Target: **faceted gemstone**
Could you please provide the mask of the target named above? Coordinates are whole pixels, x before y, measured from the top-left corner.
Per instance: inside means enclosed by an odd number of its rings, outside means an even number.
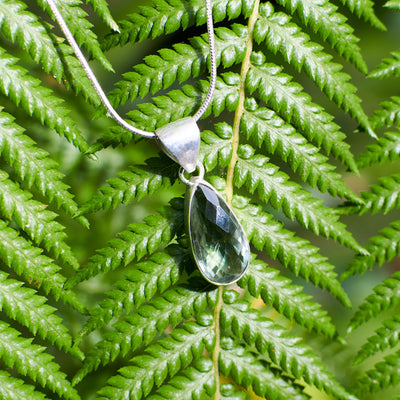
[[[202,181],[192,188],[189,215],[189,226],[193,255],[200,270],[206,279],[212,283],[222,285],[232,283],[236,281],[243,275],[247,268],[250,260],[250,251],[248,241],[243,229],[228,205],[212,186]]]

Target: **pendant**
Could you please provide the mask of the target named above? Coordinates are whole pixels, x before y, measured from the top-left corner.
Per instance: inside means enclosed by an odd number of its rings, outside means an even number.
[[[249,265],[250,259],[250,247],[243,228],[227,203],[214,187],[203,179],[204,173],[204,167],[197,161],[200,142],[200,133],[194,118],[185,118],[160,129],[156,133],[160,146],[165,152],[169,156],[182,166],[180,174],[181,179],[187,186],[185,198],[185,225],[189,237],[193,258],[204,278],[215,285],[226,285],[234,283],[244,275]],[[185,172],[194,172],[197,166],[199,170],[199,176],[192,176],[189,180],[185,176]],[[184,166],[189,166],[189,170]]]

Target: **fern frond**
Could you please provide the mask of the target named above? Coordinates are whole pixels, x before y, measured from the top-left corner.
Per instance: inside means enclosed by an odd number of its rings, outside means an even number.
[[[235,344],[231,338],[222,338],[221,345],[219,364],[221,372],[224,376],[230,376],[238,383],[247,389],[251,386],[257,395],[272,400],[306,400],[310,398],[302,391],[302,387],[289,378],[282,376],[278,370],[274,370],[260,360],[252,353],[241,346]]]
[[[380,212],[387,213],[395,208],[400,208],[400,174],[395,174],[391,176],[379,178],[380,184],[375,186],[375,184],[370,186],[370,191],[365,191],[361,192],[361,196],[365,202],[361,205],[354,206],[346,205],[343,208],[344,213],[353,214],[357,213],[361,215],[367,212],[371,212],[373,214]]]
[[[20,323],[25,326],[35,335],[37,334],[44,339],[48,339],[51,343],[56,344],[59,348],[79,356],[79,352],[71,349],[72,339],[67,329],[63,324],[62,319],[55,314],[56,309],[50,306],[45,304],[46,298],[38,295],[33,289],[23,287],[23,283],[13,279],[8,279],[8,275],[0,270],[0,308],[11,318],[15,319]]]
[[[34,246],[28,241],[21,236],[13,229],[7,226],[5,222],[0,219],[0,252],[2,261],[10,268],[12,269],[20,276],[30,283],[34,283],[37,288],[42,287],[47,294],[50,293],[57,299],[61,299],[64,303],[69,304],[82,312],[85,308],[74,292],[66,290],[63,287],[66,278],[59,273],[60,267],[53,263],[52,260],[42,254],[42,250]]]
[[[84,46],[95,60],[99,61],[104,68],[110,71],[113,71],[112,66],[101,50],[98,39],[94,32],[92,30],[93,26],[87,19],[87,13],[81,8],[78,6],[82,3],[81,0],[55,0],[55,2],[79,46]],[[53,19],[53,17],[50,8],[45,0],[36,0],[39,5],[50,14]]]
[[[400,370],[400,351],[384,357],[384,361],[376,363],[373,369],[368,371],[360,378],[355,387],[357,393],[363,395],[373,393],[387,388],[390,386],[396,386],[400,381],[399,368]]]
[[[391,52],[392,58],[387,58],[383,59],[382,63],[376,67],[376,69],[369,74],[369,77],[374,78],[400,77],[400,52]]]
[[[112,207],[113,208],[122,203],[126,205],[135,200],[138,201],[149,195],[156,193],[159,189],[168,187],[172,184],[177,172],[176,164],[166,157],[153,158],[146,161],[146,165],[141,165],[131,166],[129,171],[120,172],[116,178],[112,178],[107,181],[108,185],[99,188],[97,193],[86,203],[79,209],[78,215],[82,215],[102,210],[107,210]]]
[[[134,67],[134,72],[124,74],[125,80],[121,81],[116,84],[117,88],[110,93],[109,97],[114,106],[123,105],[129,100],[132,102],[139,96],[144,97],[150,92],[153,94],[159,90],[168,88],[176,81],[181,83],[192,77],[196,78],[203,72],[206,66],[206,60],[209,55],[208,40],[207,36],[193,37],[190,44],[177,44],[171,49],[163,49],[159,50],[159,55],[147,56],[144,60],[145,64],[139,64]],[[217,66],[222,63],[224,67],[228,67],[235,63],[240,63],[245,55],[247,30],[244,26],[236,24],[231,29],[223,28],[217,28],[215,31],[215,45]]]
[[[255,25],[254,34],[254,38],[258,43],[265,42],[270,51],[277,53],[279,50],[289,63],[292,63],[299,70],[303,69],[323,92],[327,95],[330,100],[334,100],[338,106],[357,120],[361,126],[373,136],[374,135],[368,119],[361,106],[361,99],[355,95],[356,87],[349,83],[350,76],[341,72],[342,66],[331,61],[332,57],[322,51],[322,47],[314,42],[311,42],[309,36],[302,32],[298,26],[290,21],[290,17],[282,12],[275,12],[272,5],[268,3],[260,5],[260,17]]]
[[[150,301],[156,294],[161,294],[177,282],[180,277],[182,268],[184,267],[184,255],[179,251],[170,248],[167,252],[157,253],[147,261],[135,265],[135,268],[130,270],[125,273],[125,279],[117,281],[113,286],[116,288],[106,293],[106,298],[99,303],[98,306],[91,311],[91,316],[84,327],[79,334],[80,338],[107,323],[113,318],[118,318],[123,312],[128,313],[135,307],[138,307],[146,301]]]
[[[323,365],[318,358],[311,352],[309,347],[301,343],[299,338],[289,335],[286,330],[279,325],[266,318],[262,317],[258,311],[249,308],[248,304],[237,301],[237,293],[231,291],[224,294],[224,303],[221,309],[221,324],[224,329],[231,330],[233,335],[239,340],[243,340],[249,346],[255,346],[260,354],[264,354],[269,357],[272,363],[280,367],[284,373],[292,375],[295,379],[303,379],[306,383],[314,385],[319,389],[323,389],[328,393],[339,399],[355,400],[355,397],[348,393],[334,378],[330,373],[326,371]]]
[[[88,263],[84,266],[71,278],[66,286],[69,288],[100,273],[104,273],[115,269],[121,265],[126,266],[135,259],[139,260],[145,256],[153,253],[160,247],[168,245],[182,224],[182,207],[177,210],[172,208],[166,209],[164,215],[156,214],[145,218],[141,223],[130,224],[127,229],[119,233],[116,238],[111,239],[104,248],[97,250],[97,254],[91,257]]]
[[[50,202],[54,201],[58,207],[62,208],[72,216],[77,212],[77,204],[73,199],[73,195],[68,191],[69,187],[62,182],[63,175],[58,169],[57,163],[51,159],[46,151],[37,147],[35,142],[25,134],[23,128],[16,124],[12,116],[0,110],[0,153],[14,169],[20,179],[30,187],[35,186]]]
[[[400,4],[399,0],[390,0],[385,3],[384,7],[393,8],[391,9],[399,10],[400,8]]]
[[[230,140],[232,136],[232,127],[226,123],[220,123],[215,125],[215,133],[208,131],[204,131],[201,133],[202,139],[202,143],[199,155],[199,158],[208,172],[219,166],[226,169],[232,157],[232,145]]]
[[[386,31],[385,25],[379,20],[374,11],[374,2],[370,0],[341,0],[342,3],[349,8],[351,12],[357,15],[358,18],[362,17],[365,21],[369,22],[372,26],[382,31]]]
[[[20,46],[23,50],[28,52],[34,61],[40,65],[46,72],[51,74],[59,83],[63,83],[69,88],[68,82],[73,82],[72,87],[76,93],[82,93],[86,100],[99,107],[100,102],[95,91],[78,61],[75,57],[71,48],[63,43],[58,43],[56,48],[54,44],[58,42],[59,38],[51,35],[41,23],[36,15],[26,11],[26,5],[20,1],[0,0],[0,28],[3,34],[10,40]]]
[[[106,333],[103,340],[97,344],[95,348],[88,352],[82,367],[75,376],[73,380],[73,384],[77,384],[89,373],[96,369],[102,364],[104,365],[116,359],[120,354],[123,356],[136,349],[143,344],[149,344],[156,336],[162,332],[169,326],[175,327],[183,319],[189,319],[194,315],[202,313],[208,305],[214,306],[216,302],[216,289],[210,291],[202,292],[198,290],[193,290],[188,287],[178,286],[169,290],[159,297],[156,297],[151,303],[142,305],[134,313],[129,315],[117,322],[114,326],[115,330]]]
[[[59,77],[63,76],[64,70],[62,62],[58,56],[56,49],[44,26],[39,21],[38,17],[26,10],[26,5],[20,1],[0,0],[0,28],[3,34],[10,40],[26,50],[35,62],[41,65],[46,72],[51,72],[55,76]]]
[[[321,192],[327,191],[334,196],[353,198],[355,202],[360,200],[345,185],[340,175],[334,172],[335,167],[327,162],[328,158],[322,155],[317,148],[312,145],[291,126],[284,121],[273,111],[264,107],[257,108],[256,103],[248,99],[246,109],[241,120],[241,129],[244,135],[248,138],[252,137],[258,146],[265,145],[267,151],[271,154],[276,154],[289,164],[294,172],[297,172],[302,180],[309,183],[314,188],[316,185]]]
[[[148,38],[154,38],[164,34],[173,33],[180,29],[184,30],[193,25],[201,25],[206,23],[206,13],[204,1],[198,0],[190,0],[189,4],[190,12],[188,12],[188,2],[181,0],[158,0],[154,8],[154,1],[152,6],[141,6],[138,13],[133,13],[127,16],[127,19],[119,22],[120,32],[109,34],[101,43],[103,50],[107,50],[118,45],[122,46],[128,43],[138,42]],[[242,14],[247,17],[253,7],[254,0],[215,0],[212,4],[214,22],[219,22],[228,17],[230,19],[237,18]]]
[[[295,321],[309,330],[314,330],[319,333],[323,333],[331,338],[335,334],[336,329],[326,311],[321,308],[320,304],[311,301],[311,296],[303,293],[301,286],[293,285],[289,279],[280,275],[278,270],[269,267],[263,262],[254,258],[250,265],[248,273],[239,281],[239,286],[243,288],[247,287],[250,294],[256,298],[260,296],[266,305],[274,307],[279,313],[283,315],[291,321]]]
[[[366,151],[360,154],[356,161],[359,168],[367,167],[378,163],[382,163],[389,160],[392,161],[399,159],[400,155],[400,132],[386,132],[384,137],[379,138],[377,142],[368,146]]]
[[[359,364],[368,358],[372,356],[378,352],[381,352],[388,348],[393,348],[399,344],[400,340],[400,314],[395,314],[391,319],[383,321],[382,326],[376,330],[374,335],[370,336],[367,340],[367,342],[363,344],[354,361],[355,365]]]
[[[303,23],[321,36],[323,40],[327,40],[335,50],[347,60],[351,61],[360,71],[366,74],[368,70],[358,45],[359,39],[353,33],[353,28],[346,23],[347,18],[342,14],[337,11],[337,7],[327,0],[321,2],[317,2],[309,0],[279,0],[278,3],[284,6],[292,14],[296,11],[300,16]]]
[[[373,290],[374,293],[366,297],[364,301],[353,316],[350,322],[348,329],[349,333],[364,323],[377,316],[382,312],[397,306],[400,302],[400,273],[395,271],[392,276],[386,279],[380,284],[376,286]]]
[[[237,391],[234,385],[230,384],[223,384],[221,385],[220,386],[220,395],[222,400],[251,400],[251,396],[247,393],[249,392]]]
[[[59,365],[52,361],[53,357],[44,352],[45,348],[31,343],[33,339],[27,339],[20,336],[19,332],[12,328],[4,322],[0,321],[0,356],[5,365],[10,368],[14,367],[18,372],[31,378],[35,382],[68,400],[80,400],[80,396],[71,384],[64,373],[59,370]]]
[[[31,199],[32,195],[30,192],[20,189],[16,183],[10,180],[5,172],[0,171],[0,211],[3,216],[9,220],[13,219],[21,229],[25,231],[37,245],[43,244],[47,250],[76,269],[80,266],[76,258],[71,249],[65,242],[66,235],[63,231],[64,227],[55,220],[56,214],[45,209],[45,205]]]
[[[214,370],[212,362],[210,359],[202,358],[196,362],[193,366],[186,369],[178,376],[172,378],[168,384],[160,387],[155,394],[151,395],[147,400],[162,400],[179,399],[186,400],[211,398],[215,394],[216,386]]]
[[[372,268],[376,264],[380,266],[387,261],[391,261],[395,256],[400,255],[400,220],[390,223],[392,225],[381,230],[379,235],[375,236],[370,239],[371,244],[369,244],[364,248],[369,254],[358,255],[351,261],[348,268],[343,273],[341,277],[341,281],[347,279],[351,276],[358,274],[362,274],[367,270]]]
[[[281,209],[289,218],[294,220],[296,218],[299,223],[316,234],[331,238],[361,254],[365,253],[364,249],[358,244],[351,234],[346,229],[345,225],[338,221],[338,215],[332,212],[332,210],[322,205],[322,201],[313,198],[309,192],[304,190],[297,184],[289,179],[285,173],[279,171],[278,167],[270,163],[268,158],[261,155],[255,154],[253,149],[248,145],[242,145],[238,151],[239,158],[235,166],[234,183],[240,189],[244,184],[251,193],[257,192],[262,201],[267,202],[277,210]]]
[[[173,90],[166,96],[161,96],[153,98],[155,104],[149,103],[143,103],[138,106],[140,110],[134,110],[128,113],[131,120],[139,127],[149,127],[153,130],[168,123],[186,116],[192,115],[198,108],[207,93],[209,87],[209,83],[201,80],[195,87],[188,85],[183,86],[181,90]],[[203,115],[203,118],[211,114],[218,116],[223,110],[234,111],[237,106],[239,97],[239,85],[240,79],[238,75],[233,73],[222,74],[217,80],[216,87],[211,104]]]
[[[213,330],[211,325],[212,319],[209,315],[202,318],[203,325],[193,322],[188,322],[183,325],[182,328],[173,330],[169,336],[146,348],[145,354],[137,356],[130,360],[129,365],[124,367],[119,370],[118,375],[109,379],[107,386],[101,389],[98,394],[102,398],[118,400],[124,398],[128,398],[132,400],[139,400],[148,395],[154,388],[162,385],[168,377],[173,377],[181,370],[188,367],[193,361],[201,358],[205,348],[211,349],[215,339]]]
[[[110,28],[114,31],[119,32],[119,28],[118,25],[113,18],[110,12],[109,7],[106,1],[107,0],[86,0],[87,3],[90,3],[95,11]]]
[[[13,57],[0,48],[0,90],[14,102],[18,106],[24,109],[29,115],[34,116],[39,119],[42,124],[45,124],[51,128],[56,130],[59,134],[63,135],[81,151],[84,152],[88,149],[88,145],[73,120],[67,116],[68,110],[65,104],[57,97],[53,94],[51,90],[40,85],[40,81],[34,78],[28,74],[26,69],[16,65],[17,59]]]
[[[236,196],[233,202],[236,213],[247,234],[249,239],[257,250],[265,250],[270,257],[274,259],[278,259],[283,265],[287,267],[297,276],[299,275],[305,279],[322,288],[326,288],[344,304],[349,307],[350,303],[348,297],[336,279],[337,275],[334,271],[335,267],[328,262],[326,258],[319,254],[319,249],[313,246],[306,240],[295,236],[294,233],[283,228],[281,223],[274,220],[271,215],[265,212],[258,206],[252,205],[246,198]]]
[[[44,400],[48,399],[44,394],[36,390],[34,386],[26,384],[21,380],[11,376],[6,371],[0,370],[0,395],[2,399],[7,400],[19,400],[23,399],[38,400]]]
[[[383,108],[376,110],[371,118],[371,123],[374,128],[377,129],[384,127],[390,127],[394,125],[400,126],[400,97],[396,96],[392,96],[390,101],[384,101],[379,105]]]
[[[246,88],[251,94],[257,90],[262,100],[271,105],[273,109],[298,130],[310,141],[318,147],[322,147],[327,155],[332,154],[339,159],[353,171],[357,171],[352,153],[348,144],[344,140],[347,136],[340,131],[340,127],[333,122],[333,117],[324,111],[322,107],[312,102],[310,97],[299,84],[291,81],[292,79],[289,75],[282,73],[282,68],[274,64],[269,63],[265,63],[265,56],[260,53],[254,53],[251,59],[252,65],[246,77]]]

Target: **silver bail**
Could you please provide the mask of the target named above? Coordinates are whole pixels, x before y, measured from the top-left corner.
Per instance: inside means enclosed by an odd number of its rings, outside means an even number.
[[[195,171],[197,163],[200,146],[200,131],[194,117],[187,117],[171,123],[156,130],[155,133],[157,141],[161,149],[172,159],[183,167],[187,172],[191,173]]]

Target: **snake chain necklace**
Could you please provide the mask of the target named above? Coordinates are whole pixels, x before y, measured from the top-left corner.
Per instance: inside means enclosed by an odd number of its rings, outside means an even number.
[[[185,198],[185,223],[190,242],[193,257],[200,271],[206,280],[216,285],[226,285],[236,282],[247,270],[250,259],[250,248],[245,232],[230,207],[213,186],[204,180],[204,168],[198,159],[200,144],[200,132],[197,122],[211,103],[216,81],[216,64],[211,0],[205,0],[206,4],[211,71],[209,91],[202,105],[193,117],[187,117],[168,124],[152,132],[139,129],[126,122],[111,105],[101,86],[81,51],[61,14],[53,0],[46,0],[50,7],[65,36],[70,44],[107,111],[109,115],[128,131],[141,136],[155,139],[162,150],[171,158],[181,166],[179,175],[181,179],[187,186]],[[189,179],[185,176],[197,171],[199,175],[192,175]]]

